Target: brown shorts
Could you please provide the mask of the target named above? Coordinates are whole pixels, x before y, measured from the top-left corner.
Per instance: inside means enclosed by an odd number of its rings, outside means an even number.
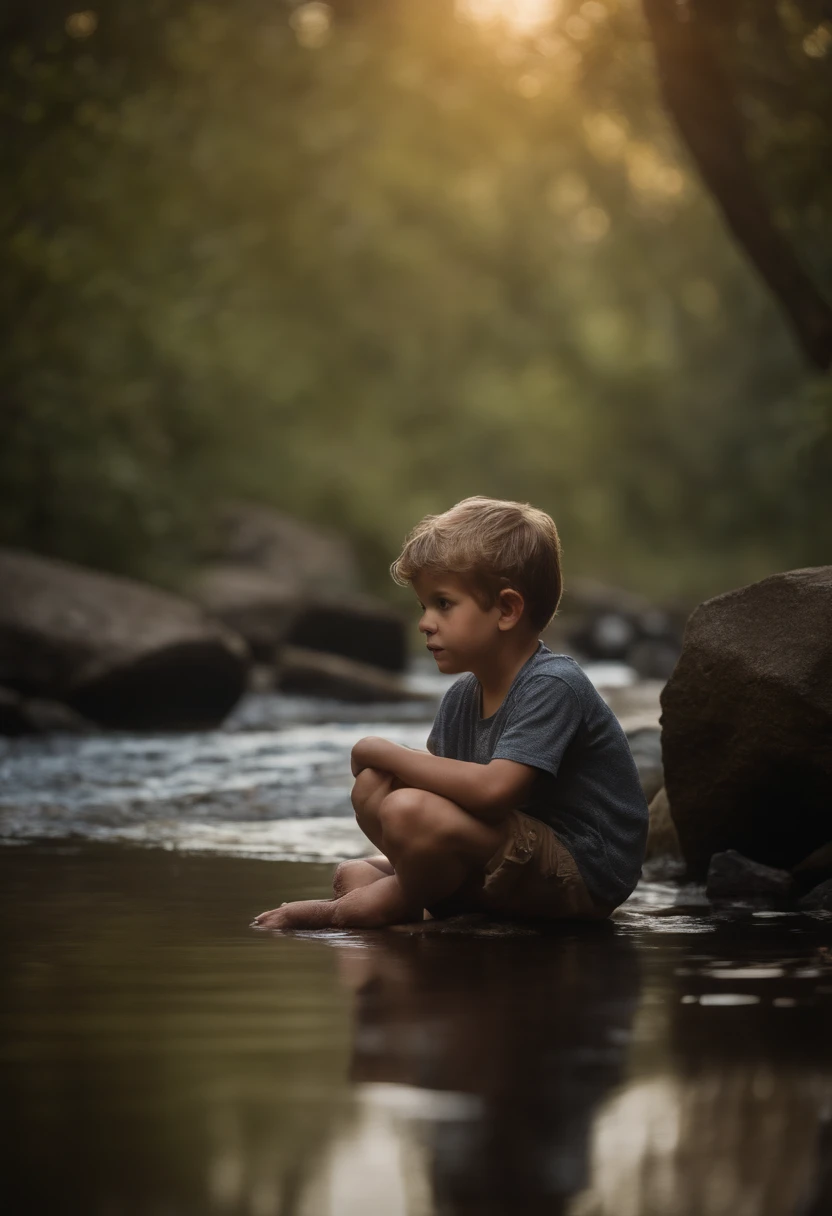
[[[477,901],[481,909],[517,916],[556,919],[563,918],[599,920],[608,917],[616,905],[598,903],[587,889],[574,858],[549,825],[519,811],[512,811],[508,818],[508,834],[504,843],[486,865],[483,886]]]

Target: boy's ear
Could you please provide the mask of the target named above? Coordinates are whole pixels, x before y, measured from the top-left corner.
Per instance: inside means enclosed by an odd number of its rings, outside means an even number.
[[[499,592],[497,603],[500,610],[500,616],[498,620],[498,627],[502,630],[508,630],[515,627],[519,622],[525,609],[525,602],[521,593],[512,588],[505,588]]]

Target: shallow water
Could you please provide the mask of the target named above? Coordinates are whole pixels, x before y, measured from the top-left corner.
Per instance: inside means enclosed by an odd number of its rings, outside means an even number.
[[[349,756],[352,745],[365,734],[381,734],[407,746],[423,749],[441,693],[454,680],[416,663],[408,678],[413,689],[430,696],[428,701],[363,705],[272,695],[248,695],[221,729],[188,734],[120,733],[0,740],[0,841],[78,838],[103,843],[119,842],[231,855],[329,861],[361,854],[369,846],[353,821]],[[658,719],[657,690],[650,684],[628,686],[629,668],[596,664],[587,672],[606,685],[605,695],[618,698],[615,712]]]
[[[152,1214],[244,1213],[253,1216],[430,1216],[560,1212],[576,1216],[819,1216],[832,1210],[832,919],[819,915],[712,915],[695,893],[647,884],[610,925],[501,937],[385,931],[279,936],[248,930],[251,914],[283,900],[324,893],[329,867],[124,847],[46,843],[0,850],[0,910],[6,995],[2,1007],[3,1189],[8,1211]]]
[[[331,861],[364,849],[349,805],[349,748],[364,733],[381,733],[416,747],[424,746],[433,705],[354,707],[278,697],[247,698],[222,730],[191,735],[101,735],[0,742],[0,958],[5,993],[0,1020],[0,1065],[4,1209],[15,1213],[66,1212],[100,1216],[551,1216],[827,1216],[832,1202],[832,917],[745,911],[715,914],[699,889],[645,881],[609,925],[495,935],[403,931],[277,936],[248,929],[252,915],[287,899],[327,895]],[[606,672],[618,682],[616,712],[637,725],[656,720],[656,688],[627,685],[627,673]],[[413,686],[440,692],[435,673],[416,672]]]

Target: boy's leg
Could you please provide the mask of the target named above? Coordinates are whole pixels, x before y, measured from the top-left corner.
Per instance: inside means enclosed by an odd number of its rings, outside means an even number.
[[[363,769],[355,781],[351,797],[358,824],[376,847],[383,848],[383,839],[379,817],[380,808],[384,799],[393,789],[401,788],[401,783],[389,773],[371,768]],[[384,854],[378,856],[347,861],[338,864],[333,879],[334,896],[339,897],[394,873],[393,866]]]
[[[291,907],[309,921],[319,923],[322,928],[330,923],[333,902],[354,890],[367,886],[394,873],[392,865],[384,855],[376,857],[343,862],[337,866],[333,878],[334,898],[327,900],[301,901],[259,914],[251,924],[258,928],[275,928],[285,924],[290,914],[284,912],[284,908]],[[367,837],[379,848],[383,848],[379,812],[384,798],[396,787],[401,788],[401,784],[388,772],[368,768],[361,771],[355,781],[351,798],[357,821]],[[316,927],[311,922],[305,927]]]
[[[393,866],[385,856],[344,861],[338,864],[333,876],[333,891],[336,898],[394,873]]]
[[[476,892],[480,885],[485,866],[505,841],[508,823],[489,824],[473,816],[450,800],[428,792],[410,788],[404,788],[389,794],[382,805],[381,820],[386,851],[406,896],[413,901],[421,900],[423,907],[430,909],[462,891],[467,893],[472,909],[477,905]]]
[[[421,920],[422,906],[408,900],[395,874],[388,876],[380,876],[379,880],[358,888],[337,899],[301,901],[290,903],[256,917],[251,927],[271,930],[341,928],[375,928]]]
[[[383,833],[380,818],[381,807],[385,798],[394,790],[401,788],[401,782],[388,772],[367,767],[361,771],[355,780],[351,796],[351,800],[358,825],[371,842],[384,854]]]
[[[423,908],[436,905],[459,890],[467,880],[478,876],[505,839],[506,826],[484,824],[449,800],[421,790],[402,788],[391,792],[383,799],[377,816],[382,838],[395,873],[360,887],[335,900],[294,903],[261,915],[255,922],[258,927],[273,929],[340,927],[374,927],[420,919]]]

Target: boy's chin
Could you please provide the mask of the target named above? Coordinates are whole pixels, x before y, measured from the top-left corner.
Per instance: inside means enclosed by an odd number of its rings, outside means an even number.
[[[450,655],[446,652],[436,656],[435,660],[437,669],[444,674],[458,674],[471,670],[460,657]]]

